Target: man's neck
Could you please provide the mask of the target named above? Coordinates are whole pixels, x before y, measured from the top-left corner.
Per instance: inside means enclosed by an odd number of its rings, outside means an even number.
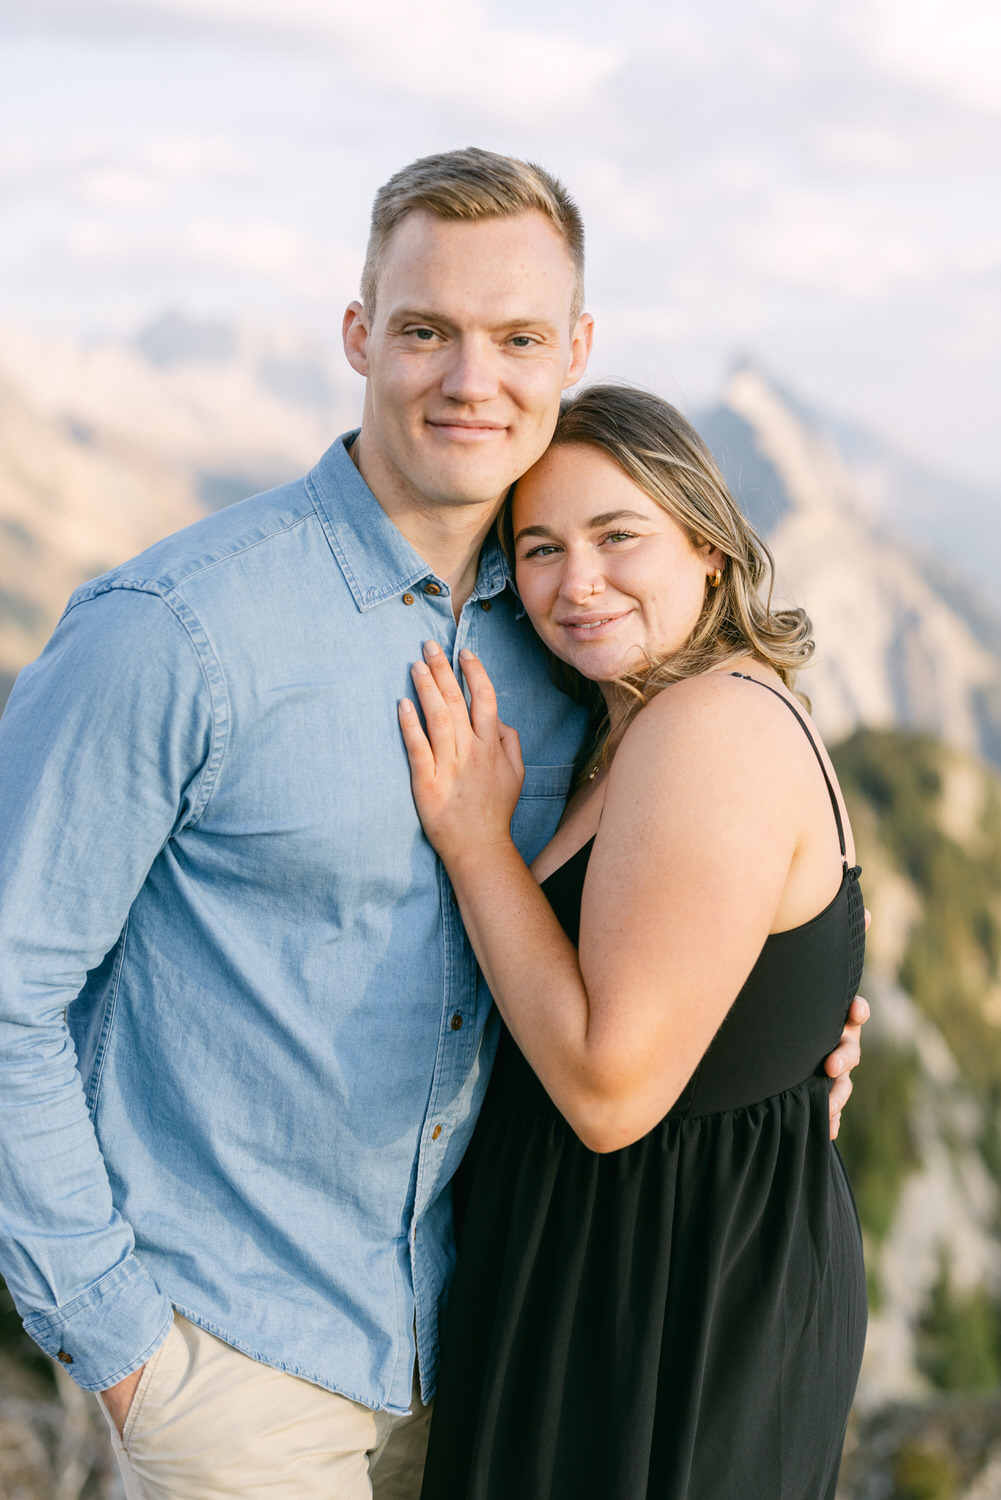
[[[378,447],[364,444],[362,431],[348,450],[362,477],[389,518],[438,577],[448,585],[456,621],[475,587],[481,550],[501,507],[503,495],[493,501],[445,506],[415,492],[401,481],[382,460]]]

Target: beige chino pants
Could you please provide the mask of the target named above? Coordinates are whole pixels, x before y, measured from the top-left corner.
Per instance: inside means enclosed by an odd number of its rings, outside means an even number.
[[[412,1416],[373,1411],[342,1396],[255,1361],[177,1314],[167,1339],[145,1367],[120,1439],[102,1401],[129,1500],[301,1500],[419,1500],[431,1408],[421,1406],[415,1380]]]

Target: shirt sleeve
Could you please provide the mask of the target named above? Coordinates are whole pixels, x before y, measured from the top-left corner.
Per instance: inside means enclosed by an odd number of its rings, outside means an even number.
[[[40,658],[20,674],[0,724],[0,1267],[29,1334],[86,1389],[103,1390],[144,1364],[166,1336],[172,1317],[170,1303],[134,1254],[134,1235],[114,1206],[65,1015],[92,971],[114,947],[151,865],[172,833],[200,812],[218,751],[219,719],[203,637],[165,597],[133,588],[91,589],[69,607]]]

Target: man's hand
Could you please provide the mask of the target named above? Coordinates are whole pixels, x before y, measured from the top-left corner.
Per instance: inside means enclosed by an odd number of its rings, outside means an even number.
[[[101,1397],[111,1416],[120,1438],[123,1436],[126,1420],[145,1366],[141,1367],[111,1387],[101,1392]]]
[[[848,1020],[837,1048],[825,1060],[825,1071],[834,1081],[830,1090],[829,1102],[830,1136],[832,1141],[836,1139],[840,1128],[842,1109],[853,1091],[850,1073],[861,1060],[861,1048],[860,1044],[861,1028],[870,1015],[870,1008],[867,1001],[861,996],[855,996],[849,1011]]]

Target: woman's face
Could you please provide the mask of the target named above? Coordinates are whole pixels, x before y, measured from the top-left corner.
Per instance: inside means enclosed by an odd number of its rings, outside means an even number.
[[[593,681],[605,682],[644,665],[648,657],[663,657],[680,649],[690,637],[703,607],[708,577],[724,562],[722,554],[708,545],[695,549],[681,526],[630,479],[617,463],[595,446],[577,444],[550,448],[516,485],[513,504],[517,589],[536,630],[551,651]]]

